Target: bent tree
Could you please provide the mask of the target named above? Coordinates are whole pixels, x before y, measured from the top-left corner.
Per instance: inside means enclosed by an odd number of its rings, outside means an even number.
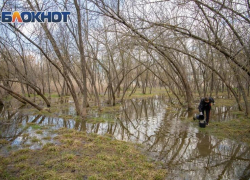
[[[0,30],[2,35],[0,39],[0,53],[1,75],[0,84],[8,89],[3,90],[14,96],[24,103],[28,103],[22,97],[33,102],[30,97],[33,92],[42,97],[44,103],[49,107],[51,94],[55,92],[61,97],[69,93],[73,99],[77,115],[85,116],[87,106],[97,105],[101,110],[101,102],[107,102],[112,105],[116,105],[117,101],[136,92],[137,88],[141,88],[143,93],[150,93],[153,87],[165,88],[172,102],[176,102],[190,109],[194,109],[194,100],[206,96],[217,96],[221,95],[236,99],[239,110],[244,110],[246,115],[249,115],[250,73],[250,57],[249,20],[250,10],[248,1],[197,0],[181,1],[155,1],[141,0],[137,1],[129,0],[124,1],[100,0],[73,0],[61,1],[53,0],[44,2],[25,0],[11,3],[5,2],[0,9],[12,11],[16,6],[25,11],[71,11],[68,23],[49,23],[23,24],[14,23],[6,24],[0,23]],[[22,96],[13,95],[16,93]]]

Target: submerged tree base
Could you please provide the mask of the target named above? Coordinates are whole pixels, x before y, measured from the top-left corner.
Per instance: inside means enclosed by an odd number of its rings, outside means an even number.
[[[134,144],[128,143],[121,141],[115,140],[107,136],[100,136],[93,134],[88,134],[74,130],[61,129],[56,132],[59,135],[55,138],[58,140],[58,144],[48,143],[41,150],[22,149],[11,153],[6,157],[0,155],[0,179],[82,179],[164,179],[167,170],[160,169],[160,163],[149,162],[146,156],[141,154],[141,152],[136,148]]]

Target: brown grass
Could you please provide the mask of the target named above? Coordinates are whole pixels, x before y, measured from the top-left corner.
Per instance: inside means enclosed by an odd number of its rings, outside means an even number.
[[[42,149],[38,150],[23,149],[10,153],[8,157],[0,156],[0,179],[81,179],[85,178],[92,179],[164,179],[167,170],[159,169],[159,163],[149,162],[146,156],[142,155],[135,145],[130,143],[114,140],[110,137],[106,136],[98,136],[94,134],[87,134],[83,132],[80,132],[73,130],[62,129],[58,131],[57,140],[61,141],[59,146],[52,143],[46,144]]]

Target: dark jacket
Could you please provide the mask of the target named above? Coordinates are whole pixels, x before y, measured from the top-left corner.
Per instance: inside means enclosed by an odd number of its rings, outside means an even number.
[[[214,99],[211,97],[209,97],[209,103],[206,103],[203,97],[201,100],[198,108],[200,113],[201,112],[204,110],[211,110],[211,103],[214,103]]]

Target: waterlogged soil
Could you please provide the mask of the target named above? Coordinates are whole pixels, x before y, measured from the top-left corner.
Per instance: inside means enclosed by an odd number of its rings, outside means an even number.
[[[1,164],[0,169],[0,179],[164,179],[167,170],[157,168],[157,163],[153,162],[149,162],[146,156],[141,154],[141,152],[135,148],[133,144],[115,140],[107,136],[98,136],[95,134],[86,134],[85,132],[65,129],[60,129],[53,132],[58,135],[53,139],[58,143],[46,143],[41,149],[33,150],[26,148],[11,152],[7,157],[0,156],[0,160]]]
[[[225,106],[218,103],[213,109],[211,115],[210,125],[204,129],[198,127],[198,122],[192,120],[193,115],[198,111],[188,112],[179,107],[169,106],[168,99],[158,96],[153,98],[143,99],[138,98],[129,100],[120,105],[114,111],[110,108],[100,114],[97,110],[89,109],[87,120],[83,120],[75,116],[75,111],[72,105],[60,107],[61,111],[54,111],[53,115],[49,114],[37,114],[18,109],[11,111],[7,108],[1,110],[1,125],[0,130],[1,139],[0,143],[1,157],[7,157],[10,151],[23,149],[43,151],[47,144],[59,145],[63,142],[58,141],[58,134],[54,133],[59,129],[64,128],[88,134],[95,134],[104,137],[108,136],[114,139],[142,145],[144,152],[148,158],[145,162],[152,158],[156,162],[162,162],[157,165],[154,163],[150,165],[151,170],[157,167],[165,171],[160,171],[159,180],[163,172],[166,179],[250,179],[250,149],[249,144],[245,143],[240,138],[242,136],[239,130],[234,132],[231,128],[236,125],[239,120],[239,114],[233,112],[236,108],[229,104]],[[245,119],[241,121],[245,124],[245,142],[249,139],[249,119]],[[229,132],[228,139],[217,132],[221,131]],[[142,175],[137,175],[134,179],[144,179]],[[215,128],[223,123],[223,130]],[[118,173],[119,177],[128,178]],[[106,176],[106,179],[113,179],[111,177]],[[77,159],[74,155],[71,159]],[[79,172],[79,169],[72,170]]]

